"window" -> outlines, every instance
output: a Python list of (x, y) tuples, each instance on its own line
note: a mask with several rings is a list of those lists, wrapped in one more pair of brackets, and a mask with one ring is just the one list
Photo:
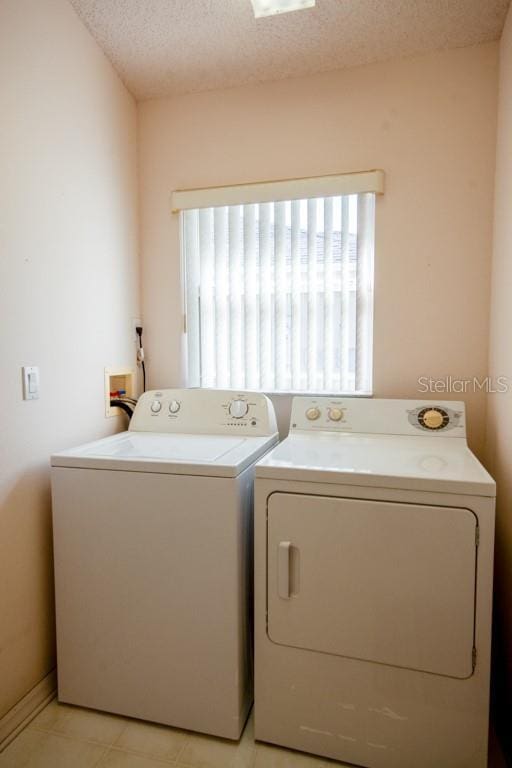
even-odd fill
[(281, 200), (189, 208), (182, 213), (182, 245), (186, 284), (186, 319), (188, 362), (188, 385), (193, 386), (246, 389), (282, 392), (339, 392), (359, 394), (371, 392), (374, 222), (375, 192), (310, 197), (306, 199)]

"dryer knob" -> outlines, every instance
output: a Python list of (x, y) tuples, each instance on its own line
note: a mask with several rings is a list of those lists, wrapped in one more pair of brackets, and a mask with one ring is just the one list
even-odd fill
[(311, 407), (306, 410), (306, 415), (307, 419), (312, 421), (316, 420), (320, 417), (321, 413), (319, 408), (317, 407)]
[(159, 413), (161, 409), (162, 405), (160, 401), (158, 400), (154, 400), (151, 404), (150, 408), (153, 413)]
[(170, 402), (169, 407), (169, 411), (171, 414), (175, 414), (179, 412), (181, 406), (179, 401), (174, 400)]
[(341, 421), (343, 416), (343, 412), (341, 409), (333, 407), (328, 410), (328, 416), (329, 420), (337, 422), (337, 421)]

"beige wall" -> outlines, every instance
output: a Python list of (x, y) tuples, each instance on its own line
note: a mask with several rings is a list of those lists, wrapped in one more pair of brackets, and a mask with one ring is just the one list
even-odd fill
[[(299, 79), (141, 103), (139, 110), (143, 272), (143, 303), (151, 385), (171, 385), (183, 381), (178, 222), (170, 213), (170, 192), (175, 188), (214, 185), (379, 168), (386, 171), (386, 195), (378, 202), (377, 215), (374, 383), (376, 396), (417, 397), (419, 376), (463, 378), (487, 375), (490, 258), (491, 248), (497, 78), (497, 44), (489, 44)], [(485, 421), (485, 394), (468, 394), (470, 440), (477, 453), (482, 451)], [(281, 424), (288, 420), (288, 399), (280, 398)]]
[[(0, 717), (43, 677), (54, 665), (51, 553), (49, 460), (50, 452), (111, 432), (122, 423), (104, 418), (103, 366), (132, 363), (134, 349), (130, 319), (138, 314), (136, 200), (136, 113), (134, 103), (66, 0), (1, 0), (0, 9), (0, 394)], [(28, 363), (41, 366), (41, 398), (35, 402), (22, 401), (21, 366)]]
[[(512, 520), (511, 512), (512, 498), (512, 390), (506, 394), (490, 396), (488, 411), (488, 465), (497, 482), (497, 505), (494, 658), (495, 668), (494, 683), (500, 705), (498, 712), (502, 717), (502, 735), (509, 741), (508, 748), (512, 756), (512, 735), (510, 731), (510, 714), (512, 703)], [(510, 10), (500, 46), (500, 70), (496, 167), (495, 205), (490, 342), (490, 371), (493, 376), (506, 376), (512, 381), (512, 111), (512, 13)]]

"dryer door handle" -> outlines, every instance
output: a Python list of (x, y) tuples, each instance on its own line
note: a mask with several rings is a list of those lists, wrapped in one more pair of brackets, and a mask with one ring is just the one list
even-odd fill
[(277, 589), (279, 597), (286, 599), (290, 599), (290, 559), (291, 541), (281, 541), (278, 546), (277, 580)]

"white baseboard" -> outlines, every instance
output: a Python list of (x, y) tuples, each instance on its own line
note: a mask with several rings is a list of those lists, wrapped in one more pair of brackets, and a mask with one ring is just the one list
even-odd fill
[(55, 696), (57, 684), (56, 683), (56, 671), (52, 670), (49, 674), (32, 689), (0, 719), (0, 753), (46, 705)]

